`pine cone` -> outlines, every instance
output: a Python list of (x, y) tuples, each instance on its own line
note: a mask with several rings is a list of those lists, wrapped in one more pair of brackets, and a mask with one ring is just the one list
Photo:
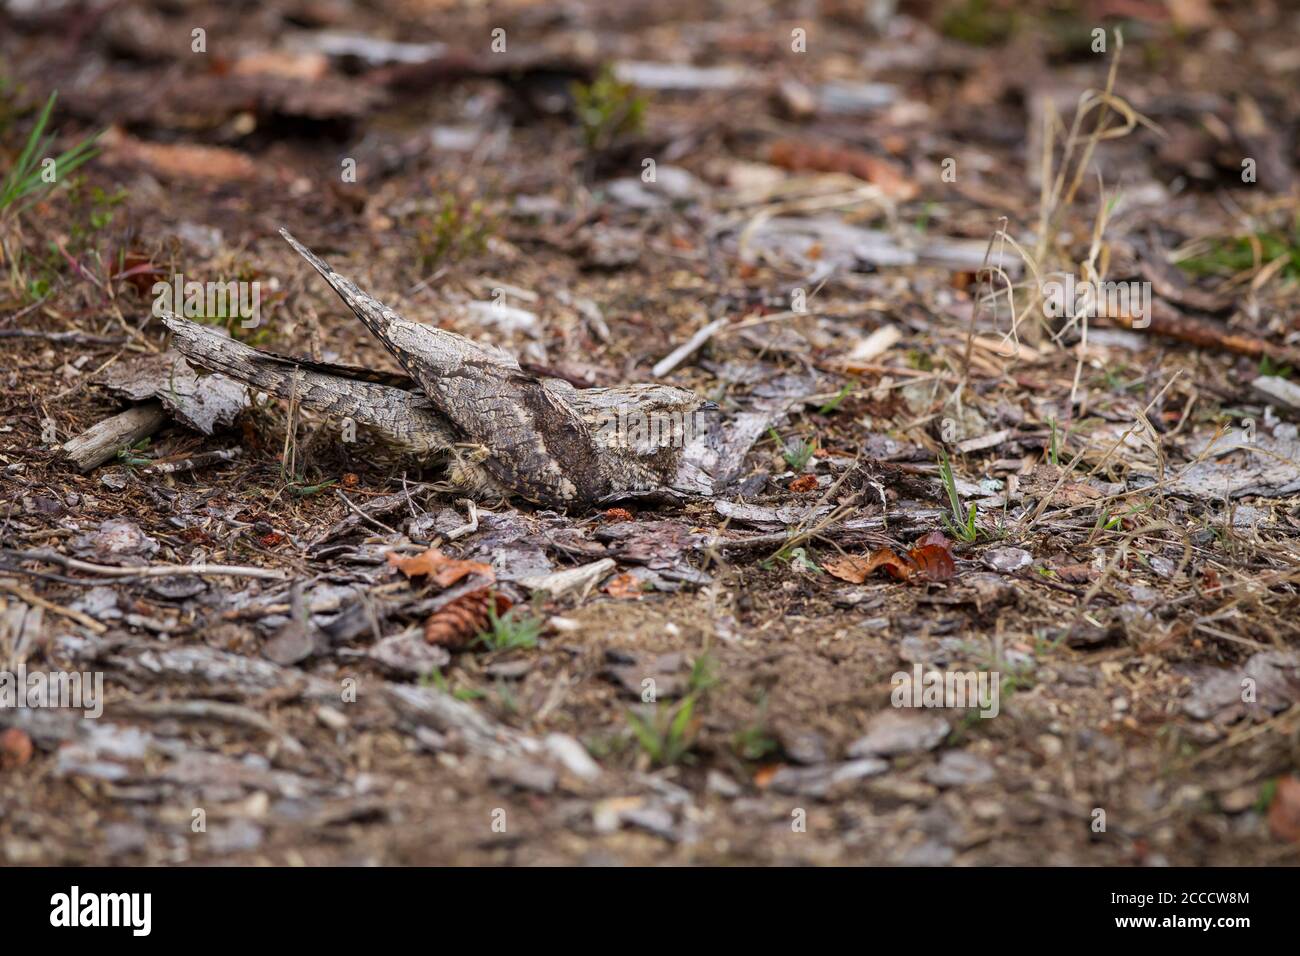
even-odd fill
[(505, 595), (493, 593), (488, 587), (466, 593), (453, 600), (430, 616), (425, 624), (424, 633), (426, 641), (453, 649), (463, 648), (488, 625), (491, 608), (499, 616), (507, 611), (512, 604)]

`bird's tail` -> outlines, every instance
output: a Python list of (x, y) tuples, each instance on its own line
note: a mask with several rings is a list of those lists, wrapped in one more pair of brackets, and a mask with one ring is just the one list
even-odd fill
[(448, 426), (424, 396), (412, 391), (348, 376), (343, 370), (332, 371), (324, 364), (301, 361), (256, 349), (229, 338), (214, 329), (168, 313), (161, 318), (173, 334), (173, 346), (195, 365), (223, 374), (279, 398), (295, 400), (307, 408), (372, 429), (389, 442), (414, 453), (442, 451), (455, 441)]

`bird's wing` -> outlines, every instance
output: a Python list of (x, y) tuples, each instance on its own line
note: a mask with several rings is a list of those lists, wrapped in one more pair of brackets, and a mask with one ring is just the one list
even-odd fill
[(421, 387), (440, 413), (453, 424), (462, 440), (483, 446), (488, 454), (481, 465), (494, 479), (526, 499), (553, 506), (566, 507), (597, 501), (611, 490), (611, 486), (648, 481), (635, 462), (620, 463), (609, 457), (596, 443), (588, 424), (554, 384), (523, 372), (515, 359), (495, 347), (484, 346), (452, 332), (408, 321), (337, 273), (284, 230), (280, 233), (326, 280), (358, 318), (377, 336)]
[(308, 261), (329, 284), (349, 308), (402, 364), (407, 371), (418, 379), (409, 363), (415, 357), (433, 371), (443, 374), (456, 374), (465, 363), (470, 362), (505, 373), (523, 374), (516, 360), (505, 352), (494, 347), (482, 345), (456, 333), (426, 325), (410, 322), (341, 275), (299, 242), (284, 228), (279, 232), (301, 256)]
[(448, 422), (439, 415), (431, 402), (418, 392), (352, 376), (348, 367), (295, 359), (255, 349), (221, 334), (217, 330), (174, 315), (163, 315), (162, 320), (173, 334), (173, 346), (195, 365), (221, 373), (280, 398), (294, 398), (310, 409), (372, 428), (392, 444), (412, 452), (439, 451), (449, 447), (455, 440)]

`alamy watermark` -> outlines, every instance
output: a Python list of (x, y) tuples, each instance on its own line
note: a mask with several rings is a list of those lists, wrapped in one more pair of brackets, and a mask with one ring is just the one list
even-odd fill
[(68, 893), (56, 893), (51, 898), (50, 925), (54, 927), (128, 927), (136, 937), (150, 936), (151, 930), (152, 893), (134, 893), (81, 892), (79, 885), (73, 885)]
[(1000, 710), (1001, 677), (997, 671), (951, 671), (925, 670), (920, 663), (915, 663), (911, 673), (904, 671), (893, 673), (891, 680), (892, 685), (891, 702), (894, 707), (947, 708), (965, 709), (978, 707), (980, 718), (995, 718)]
[(597, 440), (606, 447), (619, 447), (647, 450), (658, 448), (685, 448), (705, 434), (708, 426), (708, 415), (702, 410), (649, 410), (626, 407), (603, 412), (598, 416), (595, 428)]
[(103, 715), (103, 672), (28, 671), (25, 664), (19, 664), (15, 671), (0, 670), (0, 709), (51, 708), (81, 709), (85, 718), (96, 719)]
[(1100, 281), (1078, 280), (1070, 273), (1062, 278), (1051, 278), (1041, 283), (1044, 314), (1050, 318), (1089, 318), (1100, 317), (1125, 318), (1132, 329), (1145, 329), (1151, 324), (1152, 283), (1135, 281)]
[(154, 283), (151, 290), (154, 296), (153, 313), (158, 318), (170, 313), (192, 319), (240, 319), (241, 328), (257, 328), (261, 322), (261, 297), (260, 282), (232, 280), (227, 282), (186, 280), (182, 272), (172, 275), (171, 282), (161, 281)]

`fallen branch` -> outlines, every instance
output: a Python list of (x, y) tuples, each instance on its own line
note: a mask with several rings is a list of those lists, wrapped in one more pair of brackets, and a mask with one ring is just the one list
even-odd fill
[(1271, 343), (1259, 337), (1233, 330), (1216, 322), (1193, 317), (1160, 300), (1152, 300), (1150, 323), (1145, 329), (1133, 327), (1134, 317), (1125, 315), (1106, 316), (1103, 320), (1118, 327), (1144, 331), (1210, 351), (1224, 351), (1258, 360), (1266, 357), (1277, 364), (1300, 366), (1300, 351), (1290, 346)]
[(102, 336), (74, 331), (51, 332), (28, 329), (0, 329), (0, 338), (23, 338), (38, 339), (51, 342), (60, 342), (81, 345), (121, 345), (129, 340), (124, 336)]
[(107, 627), (82, 612), (61, 606), (47, 600), (11, 582), (0, 580), (0, 589), (13, 595), (25, 603), (32, 606), (38, 606), (52, 613), (72, 619), (97, 634), (102, 634), (107, 631)]
[(272, 569), (247, 566), (208, 564), (178, 565), (153, 565), (138, 567), (125, 567), (100, 565), (68, 557), (52, 551), (18, 551), (6, 550), (0, 552), (0, 556), (20, 561), (39, 561), (58, 564), (70, 570), (76, 570), (105, 577), (124, 578), (146, 577), (151, 578), (193, 575), (242, 577), (270, 580), (286, 580), (291, 576), (286, 572)]
[(727, 325), (726, 317), (715, 320), (706, 325), (698, 331), (686, 342), (675, 349), (657, 363), (652, 369), (652, 373), (656, 378), (661, 378), (671, 373), (712, 338), (722, 328)]
[(150, 401), (130, 408), (98, 423), (65, 443), (62, 447), (63, 452), (80, 472), (87, 472), (116, 456), (120, 450), (134, 445), (155, 432), (162, 426), (166, 418), (159, 401)]
[(182, 472), (234, 460), (242, 454), (242, 449), (237, 448), (200, 453), (177, 461), (161, 461), (141, 469), (141, 475), (158, 475)]

